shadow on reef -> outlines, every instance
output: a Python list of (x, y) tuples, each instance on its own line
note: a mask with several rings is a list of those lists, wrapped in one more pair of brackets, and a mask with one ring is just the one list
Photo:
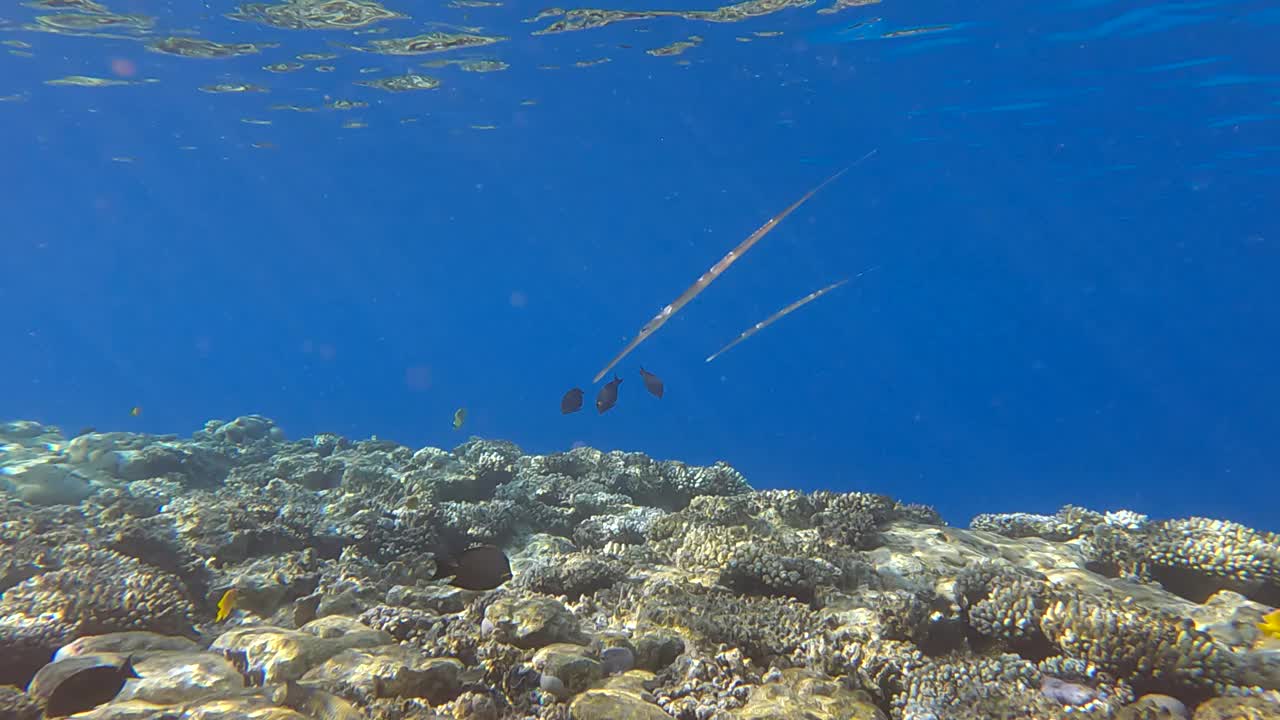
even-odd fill
[[(321, 435), (292, 442), (266, 417), (211, 422), (190, 438), (90, 432), (68, 441), (53, 427), (27, 422), (0, 424), (0, 686), (0, 714), (38, 718), (39, 699), (21, 690), (43, 666), (50, 677), (73, 677), (72, 658), (92, 669), (131, 666), (136, 673), (98, 713), (150, 702), (146, 717), (201, 716), (215, 711), (275, 717), (474, 718), (714, 720), (780, 718), (929, 720), (1280, 717), (1280, 646), (1256, 627), (1280, 593), (1280, 548), (1274, 535), (1202, 517), (1155, 521), (1126, 511), (1101, 513), (1069, 506), (1054, 515), (981, 515), (967, 528), (948, 527), (932, 509), (871, 493), (755, 491), (726, 463), (704, 467), (588, 448), (530, 456), (511, 443), (472, 439), (449, 451)], [(492, 581), (447, 583), (465, 549), (474, 557), (510, 563)]]

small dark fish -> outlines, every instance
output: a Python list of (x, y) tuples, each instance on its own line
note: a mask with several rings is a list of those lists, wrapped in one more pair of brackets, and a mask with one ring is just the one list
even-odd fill
[(584, 393), (582, 389), (575, 387), (568, 391), (563, 397), (561, 403), (561, 410), (562, 414), (567, 414), (576, 412), (582, 408)]
[(614, 379), (609, 382), (600, 389), (596, 399), (596, 405), (598, 413), (602, 414), (614, 406), (617, 400), (618, 392), (618, 386), (623, 380), (615, 375)]
[(476, 545), (465, 550), (454, 559), (443, 559), (437, 572), (437, 578), (453, 576), (449, 584), (455, 587), (471, 590), (490, 590), (498, 587), (512, 578), (510, 563), (505, 553), (498, 547), (491, 545)]
[(107, 654), (69, 657), (46, 665), (33, 677), (28, 688), (29, 695), (45, 700), (45, 717), (62, 717), (91, 710), (112, 700), (120, 691), (128, 679), (139, 677), (135, 671), (130, 657), (121, 658)]
[(660, 378), (641, 367), (640, 372), (646, 388), (650, 393), (659, 398), (663, 398), (664, 386)]

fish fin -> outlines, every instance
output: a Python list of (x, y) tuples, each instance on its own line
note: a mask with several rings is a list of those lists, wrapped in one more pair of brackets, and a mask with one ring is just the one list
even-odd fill
[(438, 580), (450, 578), (456, 575), (457, 567), (457, 563), (452, 561), (438, 561), (436, 573), (434, 579)]

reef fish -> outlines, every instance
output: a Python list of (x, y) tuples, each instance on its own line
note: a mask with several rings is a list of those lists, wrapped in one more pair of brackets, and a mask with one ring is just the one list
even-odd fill
[(593, 382), (598, 382), (619, 362), (647, 338), (655, 332), (757, 243), (784, 219), (820, 190), (875, 153), (874, 149), (853, 164), (837, 172), (809, 191), (777, 215), (773, 217), (730, 251), (701, 276), (677, 298), (661, 310), (640, 329), (639, 333), (594, 377)]
[(512, 578), (510, 563), (505, 553), (494, 545), (482, 544), (469, 547), (452, 559), (442, 559), (437, 574), (437, 578), (452, 576), (448, 583), (452, 586), (470, 590), (490, 590), (498, 587)]
[[(710, 362), (766, 327), (804, 305), (847, 283), (850, 279), (846, 278), (829, 285), (811, 293), (779, 310), (764, 320), (757, 323), (743, 332), (736, 338), (711, 355), (706, 358), (705, 362)], [(875, 269), (874, 267), (856, 275), (855, 279)]]
[(614, 379), (602, 387), (598, 393), (596, 400), (596, 405), (598, 413), (602, 414), (611, 408), (616, 404), (618, 393), (618, 386), (623, 380), (615, 375)]
[(642, 366), (639, 370), (645, 386), (650, 393), (659, 398), (663, 398), (664, 388), (662, 380), (655, 375), (647, 371)]
[(1257, 626), (1260, 631), (1266, 636), (1275, 639), (1280, 639), (1280, 608), (1263, 616), (1262, 621)]
[(130, 657), (103, 653), (69, 657), (46, 665), (38, 671), (29, 684), (28, 693), (44, 701), (46, 717), (63, 717), (93, 709), (110, 701), (119, 693), (128, 679), (139, 677), (135, 671)]
[(461, 428), (465, 420), (466, 412), (465, 408), (458, 408), (455, 412), (453, 416), (452, 426), (455, 431)]
[(582, 389), (575, 387), (564, 394), (560, 406), (562, 414), (567, 414), (579, 411), (582, 408), (584, 393)]
[(216, 623), (223, 622), (237, 606), (239, 599), (239, 590), (233, 587), (225, 591), (217, 603), (217, 610), (214, 621)]

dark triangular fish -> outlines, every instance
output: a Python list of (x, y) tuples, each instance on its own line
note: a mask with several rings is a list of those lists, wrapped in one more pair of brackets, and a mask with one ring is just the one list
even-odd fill
[(614, 378), (600, 389), (596, 399), (596, 405), (598, 413), (602, 414), (614, 406), (617, 400), (618, 392), (618, 385), (623, 381), (616, 374)]
[(582, 389), (575, 387), (568, 391), (563, 397), (560, 405), (562, 414), (568, 414), (579, 411), (583, 404), (583, 399), (584, 393)]
[(664, 386), (660, 378), (641, 367), (640, 372), (646, 388), (650, 393), (659, 398), (663, 398)]
[(501, 549), (492, 545), (476, 545), (465, 550), (452, 559), (446, 558), (441, 560), (437, 573), (438, 578), (452, 576), (448, 583), (452, 586), (470, 590), (490, 590), (500, 586), (512, 577), (509, 560)]
[(29, 694), (45, 699), (45, 717), (62, 717), (91, 710), (114, 699), (128, 679), (139, 677), (134, 670), (131, 657), (124, 658), (123, 662), (114, 661), (107, 655), (87, 655), (71, 657), (48, 664), (38, 672), (29, 685)]

